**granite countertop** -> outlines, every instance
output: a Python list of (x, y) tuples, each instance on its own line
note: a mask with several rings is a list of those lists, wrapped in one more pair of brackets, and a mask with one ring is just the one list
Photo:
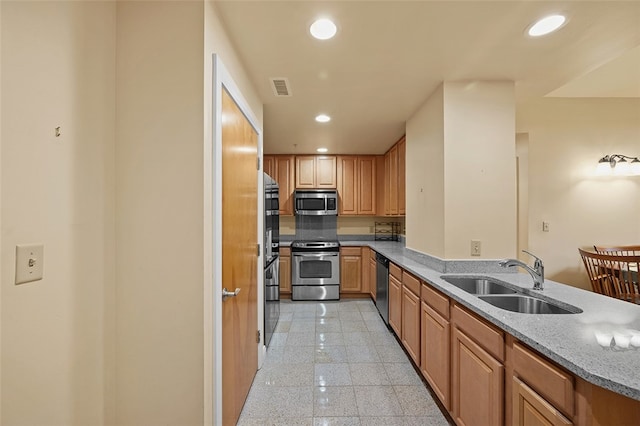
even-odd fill
[[(626, 348), (600, 346), (595, 335), (606, 336), (607, 343), (614, 332), (640, 331), (640, 306), (545, 279), (544, 291), (532, 291), (532, 277), (526, 273), (513, 273), (521, 268), (509, 268), (512, 272), (508, 272), (497, 265), (497, 261), (486, 260), (472, 261), (441, 260), (405, 248), (403, 243), (364, 240), (360, 241), (341, 241), (342, 246), (368, 246), (410, 272), (485, 319), (538, 351), (576, 375), (593, 384), (640, 401), (640, 350), (631, 345)], [(580, 308), (583, 313), (559, 315), (514, 313), (493, 306), (443, 280), (441, 276), (446, 274), (489, 277), (521, 288), (540, 297), (551, 299)]]

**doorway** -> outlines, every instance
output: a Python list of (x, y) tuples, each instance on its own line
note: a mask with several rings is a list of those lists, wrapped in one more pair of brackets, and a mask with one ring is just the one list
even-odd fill
[(217, 56), (213, 54), (213, 103), (212, 108), (213, 132), (211, 152), (204, 155), (211, 160), (211, 167), (205, 166), (205, 192), (208, 185), (210, 193), (205, 195), (210, 201), (205, 204), (205, 262), (210, 268), (206, 275), (204, 298), (205, 308), (205, 424), (236, 425), (258, 367), (258, 359), (262, 344), (259, 331), (262, 327), (260, 319), (262, 294), (261, 255), (258, 249), (262, 225), (261, 217), (262, 199), (259, 195), (262, 187), (258, 159), (262, 151), (262, 131), (253, 113), (229, 74)]

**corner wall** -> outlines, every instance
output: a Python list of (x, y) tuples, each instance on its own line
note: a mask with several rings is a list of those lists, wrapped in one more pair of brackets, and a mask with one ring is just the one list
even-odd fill
[(441, 84), (411, 118), (406, 122), (406, 246), (411, 249), (438, 257), (444, 258), (445, 254), (444, 177), (445, 152), (444, 141), (444, 88)]
[(204, 4), (200, 2), (118, 2), (117, 7), (117, 112), (116, 176), (117, 200), (116, 218), (117, 264), (117, 403), (116, 424), (121, 425), (162, 424), (196, 425), (203, 423), (203, 185), (204, 91), (203, 82)]
[[(8, 425), (57, 424), (102, 425), (112, 393), (108, 377), (112, 371), (113, 328), (109, 314), (114, 296), (114, 197), (115, 59), (115, 2), (13, 2), (3, 1), (1, 5), (2, 121), (1, 137), (2, 163), (1, 285), (2, 391), (0, 423)], [(44, 243), (44, 280), (14, 286), (15, 245), (25, 243)], [(61, 137), (54, 137), (54, 128), (61, 126)]]
[[(591, 288), (578, 251), (578, 247), (587, 247), (596, 244), (637, 244), (640, 240), (640, 177), (596, 177), (595, 172), (597, 161), (606, 154), (640, 155), (640, 99), (632, 98), (607, 99), (603, 98), (545, 98), (524, 104), (518, 111), (517, 118), (518, 132), (529, 132), (529, 249), (544, 260), (546, 276), (550, 279), (587, 289)], [(550, 232), (542, 232), (542, 221), (550, 221)]]

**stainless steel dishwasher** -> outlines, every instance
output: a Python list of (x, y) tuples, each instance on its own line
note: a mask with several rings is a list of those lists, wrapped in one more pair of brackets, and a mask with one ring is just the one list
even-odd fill
[(384, 322), (388, 327), (388, 297), (389, 275), (389, 260), (385, 257), (378, 253), (376, 253), (376, 261), (377, 265), (376, 272), (376, 306)]

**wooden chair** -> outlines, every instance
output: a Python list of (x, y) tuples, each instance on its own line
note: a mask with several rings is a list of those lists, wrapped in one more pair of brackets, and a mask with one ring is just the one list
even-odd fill
[(634, 256), (640, 256), (640, 245), (615, 246), (602, 246), (594, 245), (594, 250), (595, 248), (596, 253), (605, 254), (623, 255)]
[(640, 303), (640, 292), (638, 287), (640, 264), (640, 255), (633, 256), (612, 254), (595, 253), (579, 249), (579, 251), (588, 274), (594, 292), (602, 294), (634, 303)]

